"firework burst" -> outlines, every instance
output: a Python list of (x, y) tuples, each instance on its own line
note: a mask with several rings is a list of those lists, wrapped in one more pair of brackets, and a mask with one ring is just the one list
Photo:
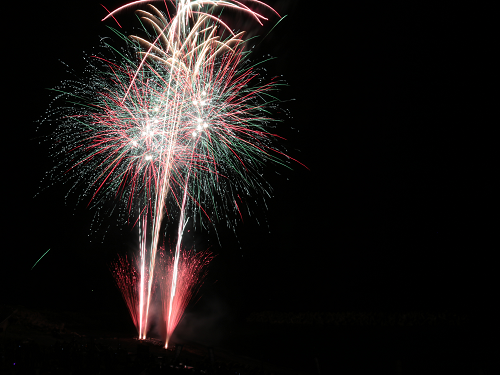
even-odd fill
[[(172, 18), (149, 4), (148, 11), (136, 11), (144, 27), (143, 36), (126, 37), (116, 30), (112, 30), (127, 43), (120, 52), (104, 41), (104, 47), (112, 57), (101, 54), (90, 56), (86, 80), (68, 81), (55, 90), (60, 92), (58, 99), (66, 99), (68, 105), (57, 107), (50, 115), (59, 119), (54, 153), (60, 161), (55, 170), (64, 169), (63, 179), (72, 180), (75, 188), (84, 185), (82, 197), (86, 197), (97, 207), (110, 200), (123, 202), (128, 222), (142, 223), (140, 261), (136, 271), (122, 258), (116, 263), (114, 275), (124, 296), (141, 338), (145, 338), (161, 225), (165, 214), (177, 212), (179, 219), (175, 252), (168, 267), (167, 285), (163, 282), (163, 300), (168, 341), (194, 289), (195, 281), (211, 257), (180, 251), (186, 213), (201, 220), (228, 217), (229, 210), (241, 214), (237, 201), (243, 202), (239, 195), (255, 196), (252, 192), (267, 193), (270, 187), (260, 175), (265, 160), (281, 163), (285, 154), (275, 146), (276, 135), (268, 131), (279, 103), (272, 93), (283, 83), (276, 79), (264, 83), (256, 65), (250, 62), (243, 38), (243, 32), (236, 34), (214, 14), (215, 9), (226, 7), (241, 10), (260, 22), (266, 18), (238, 1), (196, 1), (180, 0), (173, 2), (176, 12)], [(110, 13), (106, 18), (114, 16), (118, 10), (145, 1), (136, 1)], [(145, 248), (148, 237), (151, 244), (148, 253)], [(127, 277), (135, 277), (135, 287)], [(250, 1), (268, 8), (263, 2)]]
[[(59, 123), (54, 135), (53, 156), (59, 161), (50, 176), (73, 184), (72, 190), (78, 191), (80, 199), (86, 198), (93, 207), (100, 208), (106, 202), (126, 203), (127, 215), (135, 224), (141, 214), (147, 214), (151, 223), (170, 192), (172, 198), (168, 207), (174, 213), (179, 210), (188, 169), (192, 175), (188, 182), (189, 212), (200, 212), (192, 217), (200, 222), (226, 218), (231, 226), (229, 211), (239, 216), (240, 207), (235, 203), (245, 201), (240, 197), (269, 195), (270, 186), (261, 176), (265, 160), (283, 163), (282, 153), (274, 142), (277, 136), (268, 130), (276, 120), (272, 116), (278, 109), (279, 101), (272, 95), (282, 83), (278, 79), (263, 83), (256, 66), (252, 64), (239, 33), (221, 42), (212, 18), (197, 14), (197, 20), (187, 34), (174, 34), (176, 40), (166, 31), (156, 37), (150, 33), (149, 38), (125, 37), (116, 31), (128, 44), (119, 52), (104, 41), (105, 53), (89, 56), (85, 80), (67, 81), (55, 89), (59, 94), (49, 117)], [(157, 31), (164, 29), (165, 17), (142, 11), (141, 21)], [(68, 105), (59, 105), (63, 99)]]

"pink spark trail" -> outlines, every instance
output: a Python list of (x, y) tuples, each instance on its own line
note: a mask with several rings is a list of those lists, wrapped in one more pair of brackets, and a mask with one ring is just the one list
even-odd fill
[(126, 304), (133, 322), (139, 334), (141, 329), (140, 324), (141, 324), (140, 309), (140, 305), (138, 300), (140, 293), (140, 275), (136, 268), (130, 263), (127, 257), (118, 256), (117, 260), (110, 265), (110, 270)]
[[(162, 295), (162, 309), (163, 321), (166, 331), (166, 337), (165, 348), (167, 348), (173, 333), (191, 299), (196, 296), (206, 276), (209, 263), (213, 259), (213, 255), (208, 251), (200, 252), (196, 253), (192, 250), (181, 250), (176, 257), (172, 252), (161, 268), (160, 287)], [(174, 278), (177, 280), (174, 287)]]

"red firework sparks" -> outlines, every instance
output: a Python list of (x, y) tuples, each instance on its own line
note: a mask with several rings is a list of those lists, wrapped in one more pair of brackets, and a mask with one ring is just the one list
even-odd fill
[[(160, 280), (160, 285), (162, 297), (162, 309), (163, 321), (166, 331), (166, 339), (165, 348), (167, 348), (169, 341), (185, 310), (190, 301), (197, 293), (202, 284), (207, 273), (207, 266), (214, 257), (212, 253), (208, 251), (200, 252), (196, 253), (192, 250), (185, 250), (180, 252), (177, 265), (177, 273), (174, 264), (176, 260), (174, 255), (171, 251), (169, 256), (163, 258)], [(176, 282), (173, 284), (173, 277), (176, 272)]]
[[(144, 312), (144, 307), (146, 303), (145, 297), (149, 288), (146, 282), (149, 276), (148, 268), (143, 266), (146, 264), (141, 259), (134, 257), (131, 263), (127, 256), (122, 256), (118, 255), (116, 261), (112, 262), (109, 268), (115, 281), (116, 285), (120, 291), (125, 302), (131, 317), (139, 335), (139, 339), (145, 338), (146, 326), (145, 328), (146, 321), (143, 316)], [(163, 280), (163, 276), (156, 273), (152, 285), (151, 292), (153, 296), (159, 291), (163, 290), (158, 288)]]
[(118, 256), (117, 260), (110, 265), (110, 270), (126, 304), (134, 324), (138, 332), (140, 331), (139, 299), (140, 275), (136, 268), (129, 262), (127, 257)]

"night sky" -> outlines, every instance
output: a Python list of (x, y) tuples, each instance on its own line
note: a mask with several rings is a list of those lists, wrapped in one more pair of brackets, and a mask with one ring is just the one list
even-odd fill
[[(269, 165), (263, 173), (275, 190), (266, 210), (257, 208), (254, 216), (245, 215), (235, 234), (222, 223), (218, 224), (220, 244), (213, 233), (188, 233), (187, 240), (198, 249), (209, 248), (217, 255), (204, 286), (202, 300), (214, 301), (233, 312), (272, 310), (279, 311), (436, 311), (486, 310), (491, 306), (495, 286), (493, 229), (493, 154), (491, 128), (484, 114), (490, 103), (479, 87), (485, 78), (480, 67), (484, 51), (471, 32), (470, 18), (460, 10), (435, 4), (430, 8), (415, 6), (399, 7), (372, 5), (307, 7), (314, 2), (268, 1), (286, 17), (259, 46), (255, 57), (270, 54), (278, 58), (267, 65), (269, 72), (282, 75), (290, 85), (280, 93), (293, 117), (280, 125), (276, 132), (288, 139), (284, 142), (289, 154), (309, 168), (291, 163), (293, 170)], [(3, 190), (5, 231), (2, 255), (2, 296), (12, 303), (80, 309), (125, 308), (106, 266), (119, 253), (131, 252), (138, 243), (135, 229), (112, 226), (105, 238), (89, 229), (94, 213), (83, 205), (64, 204), (67, 187), (59, 183), (41, 192), (40, 181), (53, 164), (47, 145), (38, 139), (52, 130), (46, 127), (37, 132), (36, 120), (43, 116), (52, 95), (47, 89), (70, 77), (59, 59), (78, 72), (85, 67), (83, 56), (99, 43), (99, 36), (113, 36), (105, 25), (116, 27), (113, 22), (100, 22), (107, 12), (95, 1), (44, 1), (25, 7), (12, 5), (8, 17), (16, 20), (4, 32), (4, 90), (8, 91), (6, 114)], [(130, 11), (121, 15), (124, 27), (137, 26)], [(254, 32), (263, 36), (276, 21), (274, 17), (267, 26)], [(108, 9), (114, 9), (123, 2), (103, 1)], [(48, 253), (31, 272), (31, 267), (47, 249)]]

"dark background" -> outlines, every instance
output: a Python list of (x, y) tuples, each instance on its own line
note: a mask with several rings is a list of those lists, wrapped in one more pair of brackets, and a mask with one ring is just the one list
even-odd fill
[[(472, 25), (488, 15), (480, 9), (472, 11), (442, 4), (393, 6), (366, 4), (347, 6), (327, 1), (322, 6), (302, 1), (269, 1), (285, 18), (258, 47), (257, 57), (268, 53), (278, 58), (267, 65), (268, 71), (283, 75), (289, 84), (279, 97), (296, 100), (286, 103), (293, 117), (279, 126), (289, 154), (307, 166), (292, 163), (293, 171), (271, 166), (263, 172), (275, 189), (267, 209), (256, 213), (261, 226), (250, 216), (233, 231), (220, 225), (219, 240), (206, 232), (192, 239), (198, 249), (208, 247), (218, 256), (212, 263), (199, 304), (214, 304), (227, 315), (243, 315), (252, 311), (456, 311), (487, 312), (493, 305), (496, 280), (493, 196), (493, 169), (492, 121), (486, 114), (493, 102), (487, 95), (490, 47), (481, 42), (483, 33)], [(51, 99), (49, 88), (70, 77), (60, 59), (77, 72), (84, 68), (83, 56), (99, 43), (99, 36), (113, 36), (105, 25), (115, 26), (113, 21), (100, 22), (107, 12), (95, 1), (75, 2), (49, 1), (11, 8), (5, 16), (12, 21), (4, 31), (3, 59), (5, 118), (3, 197), (6, 203), (0, 289), (3, 300), (26, 305), (78, 309), (126, 310), (107, 268), (114, 255), (134, 250), (137, 233), (129, 228), (115, 229), (114, 223), (104, 240), (89, 229), (94, 213), (83, 206), (64, 205), (67, 186), (59, 183), (41, 192), (40, 180), (55, 162), (49, 158), (48, 143), (38, 143), (51, 129), (35, 130)], [(117, 17), (124, 27), (135, 25), (131, 11)], [(264, 36), (278, 18), (271, 18), (268, 25), (254, 33)], [(106, 8), (115, 9), (122, 2), (104, 1)], [(33, 265), (48, 248), (50, 252), (31, 270)]]

